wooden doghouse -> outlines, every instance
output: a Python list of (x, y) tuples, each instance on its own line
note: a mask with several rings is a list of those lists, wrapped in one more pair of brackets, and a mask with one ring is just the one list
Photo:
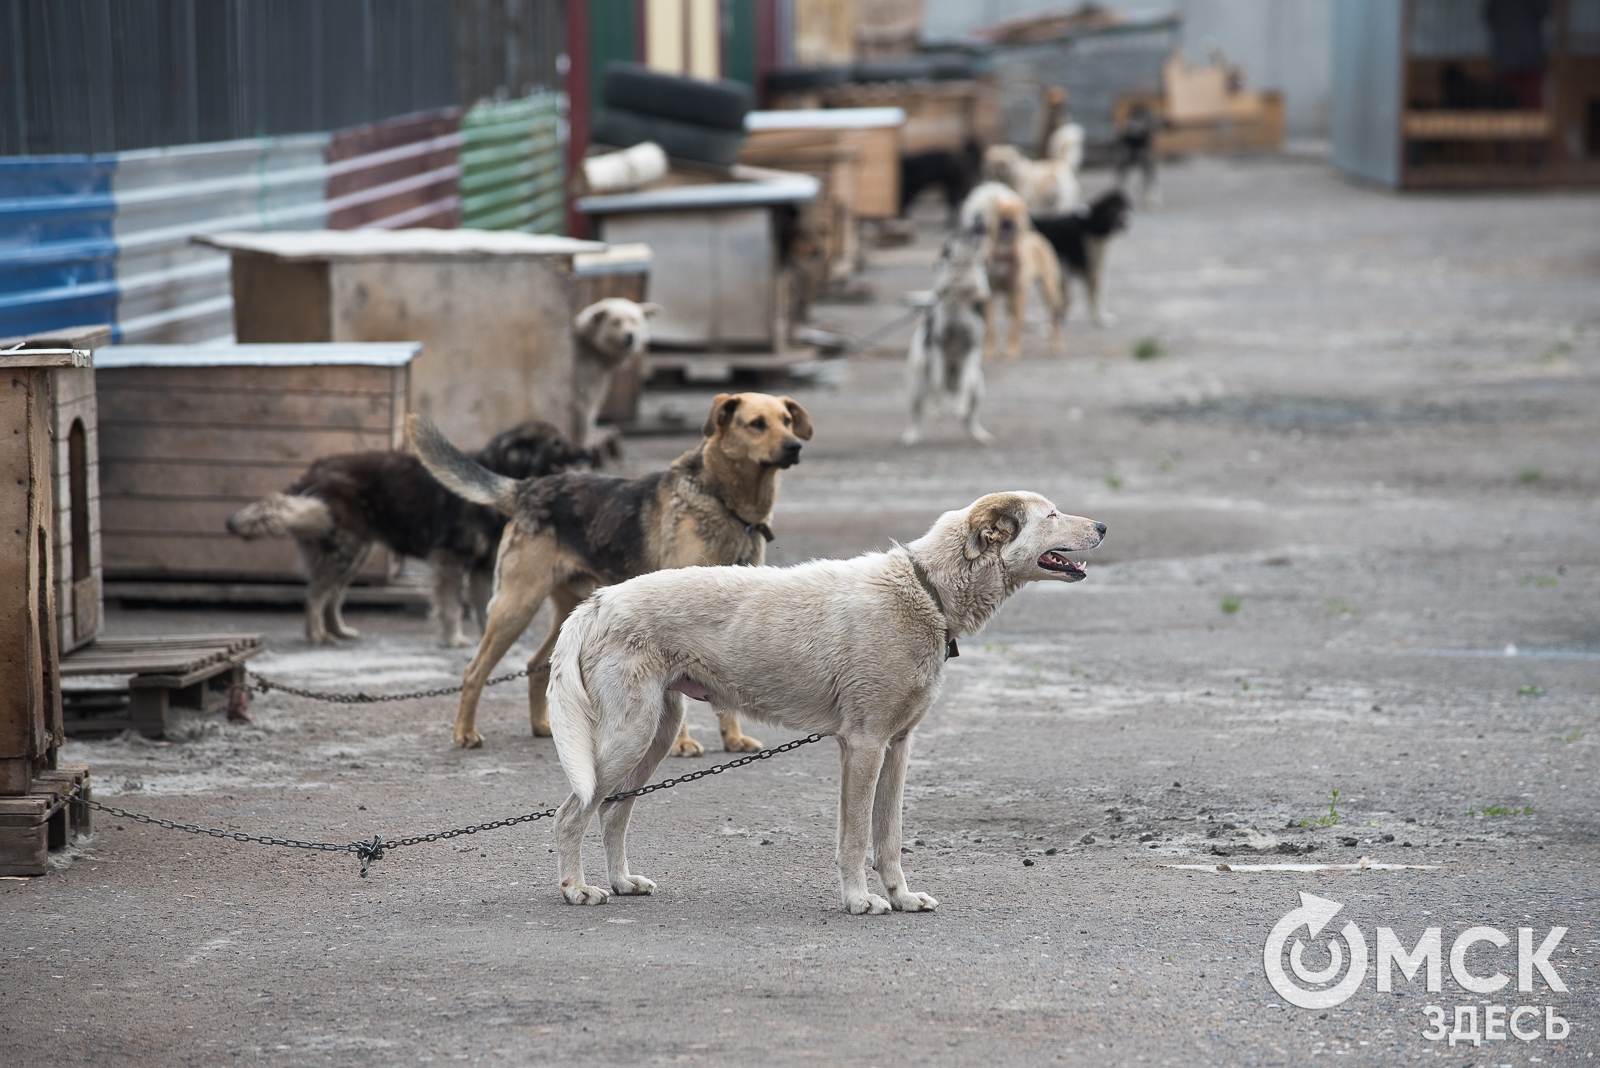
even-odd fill
[(719, 368), (781, 368), (790, 362), (815, 358), (811, 351), (796, 352), (788, 347), (789, 305), (786, 280), (788, 267), (781, 254), (786, 215), (816, 196), (821, 185), (814, 177), (736, 165), (723, 175), (673, 172), (673, 184), (637, 192), (585, 197), (577, 201), (577, 210), (591, 217), (608, 242), (646, 244), (653, 252), (652, 296), (664, 309), (653, 322), (650, 367), (656, 370), (714, 364)]
[(0, 342), (0, 431), (0, 472), (22, 491), (0, 496), (0, 532), (11, 544), (0, 556), (0, 875), (42, 874), (47, 868), (47, 849), (65, 845), (72, 834), (88, 832), (89, 768), (58, 765), (57, 756), (63, 737), (55, 565), (59, 524), (53, 457), (58, 373), (92, 367), (92, 347), (110, 339), (106, 328), (93, 328)]
[[(421, 346), (414, 342), (358, 344), (202, 345), (115, 346), (101, 351), (96, 375), (102, 449), (100, 469), (103, 555), (108, 592), (116, 597), (161, 600), (298, 600), (304, 579), (291, 540), (263, 539), (247, 542), (226, 533), (225, 519), (245, 504), (288, 487), (314, 459), (335, 453), (401, 447), (407, 410), (410, 367)], [(378, 546), (358, 574), (357, 583), (385, 585), (391, 573), (391, 557)]]
[(604, 250), (602, 243), (515, 232), (418, 229), (226, 233), (196, 240), (231, 252), (236, 337), (239, 343), (418, 341), (424, 346), (411, 371), (411, 409), (431, 418), (452, 441), (474, 449), (494, 434), (529, 419), (543, 419), (579, 440), (584, 429), (574, 420), (571, 321), (577, 310), (573, 258), (580, 253)]

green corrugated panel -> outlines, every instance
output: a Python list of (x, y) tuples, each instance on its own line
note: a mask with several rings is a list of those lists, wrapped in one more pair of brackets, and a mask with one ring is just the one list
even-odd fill
[(503, 230), (515, 229), (538, 233), (560, 233), (563, 225), (562, 194), (564, 177), (558, 131), (557, 94), (542, 93), (514, 101), (479, 104), (463, 117), (460, 182), (462, 227)]

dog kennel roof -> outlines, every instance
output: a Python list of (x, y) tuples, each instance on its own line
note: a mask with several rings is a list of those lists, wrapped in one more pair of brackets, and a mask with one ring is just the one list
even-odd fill
[(273, 256), (284, 261), (315, 261), (365, 259), (376, 257), (410, 257), (419, 258), (548, 255), (572, 255), (605, 250), (606, 244), (554, 235), (537, 235), (511, 231), (418, 228), (398, 230), (371, 229), (342, 231), (326, 230), (256, 232), (234, 231), (196, 236), (193, 242), (232, 252), (248, 252)]
[(749, 132), (816, 129), (857, 129), (899, 127), (906, 123), (906, 111), (898, 107), (861, 107), (856, 108), (799, 109), (787, 110), (753, 111), (746, 114), (745, 127)]
[(233, 344), (116, 345), (95, 353), (95, 365), (102, 369), (137, 367), (238, 367), (259, 366), (276, 367), (332, 365), (405, 366), (423, 349), (419, 342), (335, 342), (327, 343)]

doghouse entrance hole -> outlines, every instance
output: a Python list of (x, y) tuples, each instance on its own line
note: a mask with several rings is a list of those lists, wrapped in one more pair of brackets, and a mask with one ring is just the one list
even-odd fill
[(86, 431), (82, 419), (74, 419), (68, 434), (69, 497), (68, 503), (70, 522), (71, 552), (71, 579), (75, 584), (91, 576), (87, 469)]

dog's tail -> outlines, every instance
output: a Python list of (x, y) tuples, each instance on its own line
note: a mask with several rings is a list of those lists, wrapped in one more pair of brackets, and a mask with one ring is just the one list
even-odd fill
[(596, 741), (598, 714), (584, 680), (580, 660), (582, 649), (597, 624), (598, 604), (593, 598), (579, 605), (563, 625), (551, 658), (551, 671), (547, 692), (550, 728), (560, 762), (574, 793), (583, 805), (589, 805), (596, 789)]
[(281, 493), (276, 493), (262, 499), (231, 515), (224, 525), (231, 534), (248, 540), (260, 537), (289, 538), (320, 538), (330, 533), (334, 525), (333, 518), (325, 502), (316, 497)]
[(407, 439), (412, 449), (434, 478), (448, 490), (470, 502), (495, 508), (509, 516), (513, 514), (517, 481), (490, 471), (461, 452), (447, 440), (432, 422), (424, 417), (414, 414), (407, 419)]

